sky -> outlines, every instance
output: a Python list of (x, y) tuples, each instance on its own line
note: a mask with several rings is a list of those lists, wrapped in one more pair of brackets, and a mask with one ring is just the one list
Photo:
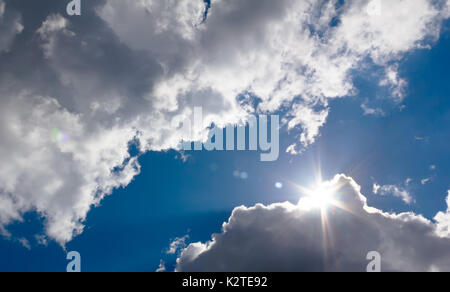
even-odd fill
[[(447, 143), (450, 139), (450, 111), (448, 73), (450, 66), (450, 1), (419, 0), (401, 1), (243, 0), (182, 1), (82, 0), (82, 16), (68, 16), (65, 1), (0, 0), (0, 169), (0, 271), (66, 271), (68, 251), (80, 252), (82, 271), (366, 271), (368, 252), (379, 252), (383, 271), (450, 271), (450, 160)], [(190, 118), (194, 107), (202, 107), (206, 123), (222, 127), (245, 122), (249, 115), (278, 115), (280, 119), (280, 155), (276, 161), (262, 162), (258, 151), (182, 151), (179, 142), (206, 140), (208, 127), (187, 134), (172, 121)], [(325, 204), (313, 199), (325, 194)]]

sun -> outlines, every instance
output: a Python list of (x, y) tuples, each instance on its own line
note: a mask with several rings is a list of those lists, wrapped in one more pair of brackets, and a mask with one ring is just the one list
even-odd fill
[(323, 210), (328, 208), (329, 206), (334, 205), (335, 201), (334, 194), (335, 196), (335, 190), (331, 187), (325, 183), (320, 183), (315, 187), (310, 189), (302, 190), (305, 196), (300, 199), (299, 205), (304, 207), (308, 209), (319, 209)]
[(334, 232), (335, 222), (333, 219), (341, 216), (341, 214), (350, 214), (355, 216), (359, 216), (358, 213), (353, 212), (349, 206), (346, 206), (343, 188), (345, 186), (345, 182), (341, 181), (339, 176), (335, 176), (335, 178), (329, 181), (322, 180), (321, 172), (318, 172), (315, 182), (311, 187), (305, 187), (295, 184), (294, 185), (299, 192), (301, 197), (297, 205), (297, 207), (300, 213), (304, 212), (316, 218), (320, 224), (322, 235), (322, 246), (325, 262), (330, 252), (336, 251), (335, 248)]
[(333, 202), (333, 198), (334, 192), (330, 189), (325, 186), (322, 185), (317, 188), (312, 190), (310, 195), (309, 198), (311, 202), (315, 207), (320, 208), (324, 208), (328, 206)]

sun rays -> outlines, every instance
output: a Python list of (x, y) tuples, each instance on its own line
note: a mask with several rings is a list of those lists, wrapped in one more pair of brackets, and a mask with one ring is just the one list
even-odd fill
[(330, 254), (334, 252), (333, 226), (331, 217), (336, 216), (337, 212), (345, 211), (344, 212), (356, 215), (345, 203), (342, 199), (340, 195), (343, 185), (341, 181), (335, 179), (328, 181), (324, 181), (322, 178), (320, 167), (316, 173), (315, 183), (309, 188), (294, 184), (299, 193), (302, 197), (299, 199), (298, 206), (299, 209), (309, 212), (319, 212), (320, 226), (321, 230), (323, 254), (324, 268), (326, 267)]

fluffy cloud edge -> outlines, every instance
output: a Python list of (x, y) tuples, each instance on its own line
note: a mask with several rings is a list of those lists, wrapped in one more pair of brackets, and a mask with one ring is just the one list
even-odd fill
[[(129, 156), (128, 148), (130, 141), (139, 140), (142, 151), (176, 148), (180, 139), (169, 121), (176, 116), (182, 118), (188, 115), (187, 107), (204, 103), (207, 121), (222, 125), (238, 122), (250, 109), (268, 113), (281, 108), (288, 108), (287, 129), (301, 127), (303, 132), (298, 143), (303, 147), (314, 143), (327, 119), (329, 111), (328, 100), (355, 93), (349, 74), (363, 57), (371, 56), (378, 65), (391, 68), (383, 85), (394, 89), (404, 85), (393, 64), (407, 51), (420, 48), (424, 39), (438, 34), (443, 15), (426, 0), (413, 0), (420, 9), (407, 9), (408, 20), (400, 31), (397, 13), (404, 17), (403, 2), (385, 2), (386, 7), (394, 6), (387, 15), (392, 30), (380, 29), (380, 19), (368, 18), (364, 13), (365, 1), (352, 1), (342, 9), (336, 9), (332, 0), (317, 17), (309, 17), (308, 13), (317, 11), (317, 2), (281, 0), (275, 4), (272, 0), (256, 1), (214, 0), (207, 22), (199, 24), (204, 1), (139, 1), (111, 0), (99, 8), (98, 16), (110, 26), (111, 32), (105, 27), (91, 27), (87, 32), (59, 14), (52, 14), (43, 20), (30, 45), (38, 44), (45, 58), (45, 68), (58, 77), (58, 82), (47, 87), (57, 87), (63, 95), (38, 94), (40, 85), (25, 82), (27, 75), (2, 74), (1, 99), (5, 121), (0, 129), (6, 138), (2, 142), (2, 156), (8, 162), (1, 166), (0, 231), (7, 235), (6, 226), (12, 222), (19, 221), (26, 212), (37, 211), (45, 220), (46, 235), (63, 245), (82, 232), (87, 213), (116, 188), (128, 185), (140, 169), (137, 159)], [(0, 58), (11, 48), (18, 34), (23, 29), (20, 14), (2, 4), (0, 18), (12, 20), (12, 25), (0, 26), (0, 31), (13, 28), (6, 42), (0, 41)], [(237, 96), (246, 90), (262, 98), (260, 109), (248, 107), (252, 94), (245, 95), (240, 103), (235, 100)], [(60, 137), (70, 136), (69, 141), (49, 140), (49, 133), (54, 126), (61, 127)], [(128, 73), (108, 66), (117, 61), (134, 69)], [(336, 16), (343, 16), (342, 26), (328, 29), (328, 23)], [(135, 82), (136, 77), (146, 76), (146, 83)], [(300, 153), (295, 145), (289, 148), (291, 153)], [(216, 48), (222, 48), (225, 54), (217, 55)], [(325, 32), (326, 39), (321, 39), (318, 32)], [(20, 90), (8, 92), (16, 84)], [(29, 169), (30, 161), (38, 168)], [(394, 37), (405, 30), (402, 38)], [(246, 20), (236, 23), (230, 20)]]
[[(364, 271), (367, 265), (366, 256), (370, 251), (378, 251), (382, 254), (383, 271), (450, 271), (450, 190), (447, 202), (449, 209), (445, 212), (440, 212), (436, 217), (434, 222), (414, 213), (404, 213), (398, 214), (390, 213), (368, 206), (367, 200), (361, 193), (359, 185), (351, 178), (344, 175), (337, 175), (329, 184), (339, 186), (338, 196), (347, 211), (327, 210), (327, 216), (334, 216), (326, 225), (328, 237), (321, 237), (323, 212), (310, 208), (301, 201), (296, 205), (288, 202), (274, 204), (266, 206), (261, 204), (249, 208), (244, 206), (235, 208), (228, 222), (224, 223), (221, 233), (213, 235), (211, 241), (191, 243), (181, 253), (177, 260), (176, 272), (209, 272), (213, 271), (228, 272), (293, 271)], [(324, 244), (329, 244), (325, 249)], [(327, 253), (328, 258), (323, 257)]]

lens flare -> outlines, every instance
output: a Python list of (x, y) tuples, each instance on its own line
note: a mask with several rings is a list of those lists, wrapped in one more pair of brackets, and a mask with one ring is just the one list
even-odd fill
[(329, 189), (324, 186), (320, 186), (316, 189), (312, 190), (312, 191), (308, 198), (313, 207), (320, 208), (325, 208), (329, 206), (332, 203), (334, 194), (332, 190)]
[(54, 128), (51, 132), (51, 137), (50, 137), (52, 142), (54, 143), (63, 142), (61, 141), (66, 141), (68, 138), (68, 136), (62, 132), (59, 128)]
[(317, 187), (310, 189), (302, 189), (305, 196), (301, 198), (299, 202), (299, 206), (308, 209), (326, 209), (331, 206), (335, 204), (334, 196), (336, 191), (325, 183), (320, 183)]
[(279, 182), (276, 182), (275, 184), (275, 188), (280, 189), (284, 188), (283, 187), (283, 183)]

